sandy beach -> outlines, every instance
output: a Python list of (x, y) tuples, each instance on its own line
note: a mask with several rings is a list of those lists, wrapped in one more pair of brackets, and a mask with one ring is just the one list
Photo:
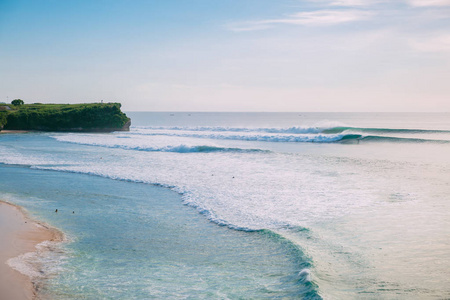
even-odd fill
[(12, 134), (23, 133), (27, 133), (30, 131), (24, 130), (2, 130), (1, 129), (0, 134)]
[(31, 278), (15, 270), (8, 265), (7, 261), (22, 254), (35, 251), (38, 244), (44, 241), (58, 241), (62, 240), (62, 234), (56, 230), (38, 222), (31, 220), (20, 207), (4, 202), (0, 201), (0, 239), (2, 242), (0, 244), (0, 299), (16, 300), (27, 299), (36, 299), (36, 287)]

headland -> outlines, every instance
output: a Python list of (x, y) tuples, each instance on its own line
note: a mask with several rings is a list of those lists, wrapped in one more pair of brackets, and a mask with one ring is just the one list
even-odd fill
[(132, 121), (122, 112), (120, 103), (93, 103), (71, 104), (47, 104), (35, 103), (33, 104), (22, 104), (18, 105), (6, 104), (0, 104), (0, 129), (9, 130), (43, 131), (82, 132), (99, 132), (128, 131)]

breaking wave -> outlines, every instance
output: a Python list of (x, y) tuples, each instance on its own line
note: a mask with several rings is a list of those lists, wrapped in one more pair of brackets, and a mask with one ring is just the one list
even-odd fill
[[(105, 141), (95, 141), (91, 139), (73, 135), (68, 136), (52, 136), (59, 141), (84, 145), (105, 147), (110, 148), (115, 148), (119, 149), (140, 151), (155, 152), (165, 152), (188, 153), (199, 153), (222, 152), (262, 152), (266, 150), (258, 149), (248, 149), (232, 147), (223, 147), (207, 145), (186, 145), (182, 144), (178, 145), (153, 146), (145, 145), (145, 143), (140, 145), (133, 145), (121, 143), (114, 143), (114, 140), (109, 139)], [(124, 138), (122, 135), (116, 138)]]
[[(450, 142), (450, 130), (405, 129), (387, 128), (341, 127), (327, 127), (313, 126), (309, 127), (269, 128), (238, 128), (216, 127), (137, 127), (129, 134), (133, 135), (156, 136), (165, 136), (206, 139), (274, 142), (315, 143), (329, 143), (357, 141), (374, 142), (410, 142), (422, 143), (426, 142), (437, 143), (446, 143)], [(448, 138), (436, 138), (435, 134), (444, 135), (448, 134)]]

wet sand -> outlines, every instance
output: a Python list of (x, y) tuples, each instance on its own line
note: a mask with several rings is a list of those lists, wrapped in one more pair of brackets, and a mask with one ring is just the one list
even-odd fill
[(14, 205), (0, 201), (0, 295), (0, 299), (16, 300), (29, 299), (36, 299), (36, 287), (31, 278), (11, 268), (6, 262), (10, 259), (25, 253), (36, 251), (36, 245), (44, 241), (62, 241), (62, 234), (58, 231), (38, 222), (34, 221), (27, 217), (22, 209)]
[(12, 134), (23, 133), (27, 133), (30, 131), (24, 130), (0, 130), (0, 134), (9, 134), (7, 133)]

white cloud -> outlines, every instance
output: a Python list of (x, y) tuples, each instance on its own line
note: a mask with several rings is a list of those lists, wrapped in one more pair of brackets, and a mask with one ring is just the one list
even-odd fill
[(439, 6), (450, 6), (450, 0), (408, 0), (410, 1), (406, 1), (411, 5), (416, 7), (420, 7)]
[(327, 6), (331, 6), (350, 7), (368, 7), (379, 3), (388, 2), (388, 0), (308, 0), (311, 2)]
[(330, 5), (335, 6), (363, 6), (367, 5), (367, 1), (361, 0), (338, 0), (330, 3)]
[(234, 23), (226, 25), (226, 28), (232, 31), (238, 32), (253, 31), (263, 30), (272, 27), (271, 25), (267, 24), (260, 23), (257, 21), (255, 22), (244, 22)]
[[(382, 3), (389, 4), (395, 4), (395, 2), (387, 0), (310, 0), (311, 2), (322, 3), (328, 6), (356, 7), (367, 7)], [(415, 7), (427, 7), (450, 6), (450, 0), (404, 0), (403, 2)]]
[(431, 37), (419, 39), (410, 39), (410, 45), (416, 50), (422, 52), (450, 52), (450, 34), (441, 34), (443, 35), (439, 35)]
[(316, 11), (300, 12), (289, 16), (285, 18), (270, 19), (232, 24), (229, 28), (234, 31), (248, 31), (266, 29), (274, 26), (278, 24), (298, 25), (309, 26), (327, 26), (358, 21), (370, 18), (374, 14), (370, 12), (362, 10), (318, 10)]
[(301, 12), (292, 16), (295, 18), (284, 20), (275, 20), (275, 22), (282, 23), (292, 24), (313, 25), (330, 25), (349, 22), (357, 21), (361, 20), (366, 19), (372, 16), (372, 13), (367, 11), (357, 10), (322, 10), (324, 11)]

